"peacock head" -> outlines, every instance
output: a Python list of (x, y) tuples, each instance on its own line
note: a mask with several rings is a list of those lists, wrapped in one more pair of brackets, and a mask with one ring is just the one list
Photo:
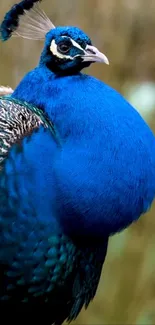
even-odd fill
[(19, 36), (25, 38), (36, 40), (45, 40), (45, 45), (40, 60), (40, 65), (46, 65), (52, 72), (59, 73), (69, 74), (76, 73), (86, 67), (95, 62), (102, 62), (106, 64), (109, 64), (107, 57), (96, 48), (92, 43), (90, 39), (83, 31), (76, 27), (55, 27), (39, 5), (40, 0), (23, 0), (18, 4), (14, 5), (6, 15), (0, 27), (1, 37), (2, 40), (6, 40), (12, 36)]
[(76, 27), (58, 27), (54, 29), (47, 33), (46, 37), (45, 46), (41, 56), (40, 64), (45, 64), (51, 70), (55, 72), (62, 72), (73, 73), (79, 71), (94, 62), (103, 62), (108, 64), (108, 60), (106, 56), (100, 52), (97, 48), (93, 46), (90, 39), (83, 31)]

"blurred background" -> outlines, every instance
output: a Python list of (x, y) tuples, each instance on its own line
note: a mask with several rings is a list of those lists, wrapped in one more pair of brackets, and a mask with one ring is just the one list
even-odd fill
[[(111, 65), (95, 64), (84, 72), (91, 74), (109, 84), (123, 94), (139, 112), (155, 132), (155, 9), (155, 0), (149, 0), (44, 0), (42, 6), (55, 25), (76, 25), (85, 31), (91, 38), (95, 46), (108, 56)], [(87, 310), (82, 312), (73, 325), (109, 325), (116, 324), (123, 325), (127, 324), (146, 325), (155, 325), (155, 207), (154, 203), (150, 212), (144, 216), (135, 224), (125, 231), (111, 238), (107, 257), (104, 266), (99, 287), (95, 298)], [(18, 39), (14, 38), (5, 43), (0, 43), (0, 85), (7, 86), (14, 88), (25, 74), (36, 66), (43, 46), (42, 42)], [(1, 0), (0, 21), (4, 14), (15, 2), (11, 0)]]

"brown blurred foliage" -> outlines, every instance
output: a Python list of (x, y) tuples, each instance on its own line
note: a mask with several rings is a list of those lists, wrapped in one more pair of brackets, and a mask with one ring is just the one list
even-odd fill
[[(47, 0), (43, 2), (42, 6), (49, 16), (55, 25), (76, 25), (85, 31), (91, 38), (96, 46), (108, 56), (110, 62), (110, 66), (96, 64), (91, 66), (86, 72), (93, 75), (109, 84), (118, 90), (123, 93), (124, 85), (130, 82), (151, 81), (155, 81), (155, 41), (154, 37), (155, 25), (155, 0)], [(153, 205), (149, 213), (144, 216), (135, 224), (125, 231), (113, 237), (110, 242), (107, 258), (105, 262), (99, 287), (95, 298), (86, 311), (82, 312), (74, 324), (129, 324), (138, 324), (143, 325), (155, 324), (155, 221), (154, 217), (155, 209), (155, 205)], [(0, 43), (0, 84), (7, 85), (14, 88), (23, 76), (37, 64), (43, 44), (41, 42), (16, 39), (14, 38), (5, 43)], [(0, 20), (3, 17), (5, 12), (14, 4), (14, 0), (1, 0), (1, 5)], [(155, 112), (150, 119), (150, 125), (155, 132)]]

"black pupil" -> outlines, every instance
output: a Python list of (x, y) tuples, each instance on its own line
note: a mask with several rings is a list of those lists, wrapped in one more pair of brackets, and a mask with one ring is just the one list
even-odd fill
[(66, 53), (69, 52), (70, 49), (72, 45), (72, 43), (68, 40), (64, 41), (62, 41), (62, 42), (58, 44), (58, 51), (62, 53)]

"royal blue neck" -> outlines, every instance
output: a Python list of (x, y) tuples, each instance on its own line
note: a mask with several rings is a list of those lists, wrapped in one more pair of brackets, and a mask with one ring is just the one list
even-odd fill
[[(46, 111), (58, 130), (62, 144), (61, 148), (55, 147), (54, 151), (43, 136), (41, 140), (41, 148), (34, 146), (30, 156), (33, 168), (41, 161), (38, 171), (38, 180), (42, 177), (40, 170), (44, 169), (44, 174), (51, 179), (51, 184), (48, 184), (48, 200), (50, 200), (50, 187), (55, 196), (54, 214), (58, 222), (67, 234), (82, 235), (102, 236), (116, 232), (126, 227), (148, 209), (153, 199), (155, 191), (155, 156), (154, 152), (155, 146), (154, 136), (146, 124), (139, 115), (125, 100), (121, 95), (103, 83), (89, 76), (80, 73), (73, 76), (58, 76), (42, 66), (35, 69), (25, 76), (14, 92), (13, 97), (29, 102)], [(37, 162), (33, 153), (39, 149)], [(47, 155), (43, 148), (46, 147)], [(53, 204), (53, 196), (50, 203)], [(44, 155), (43, 159), (38, 158)]]

